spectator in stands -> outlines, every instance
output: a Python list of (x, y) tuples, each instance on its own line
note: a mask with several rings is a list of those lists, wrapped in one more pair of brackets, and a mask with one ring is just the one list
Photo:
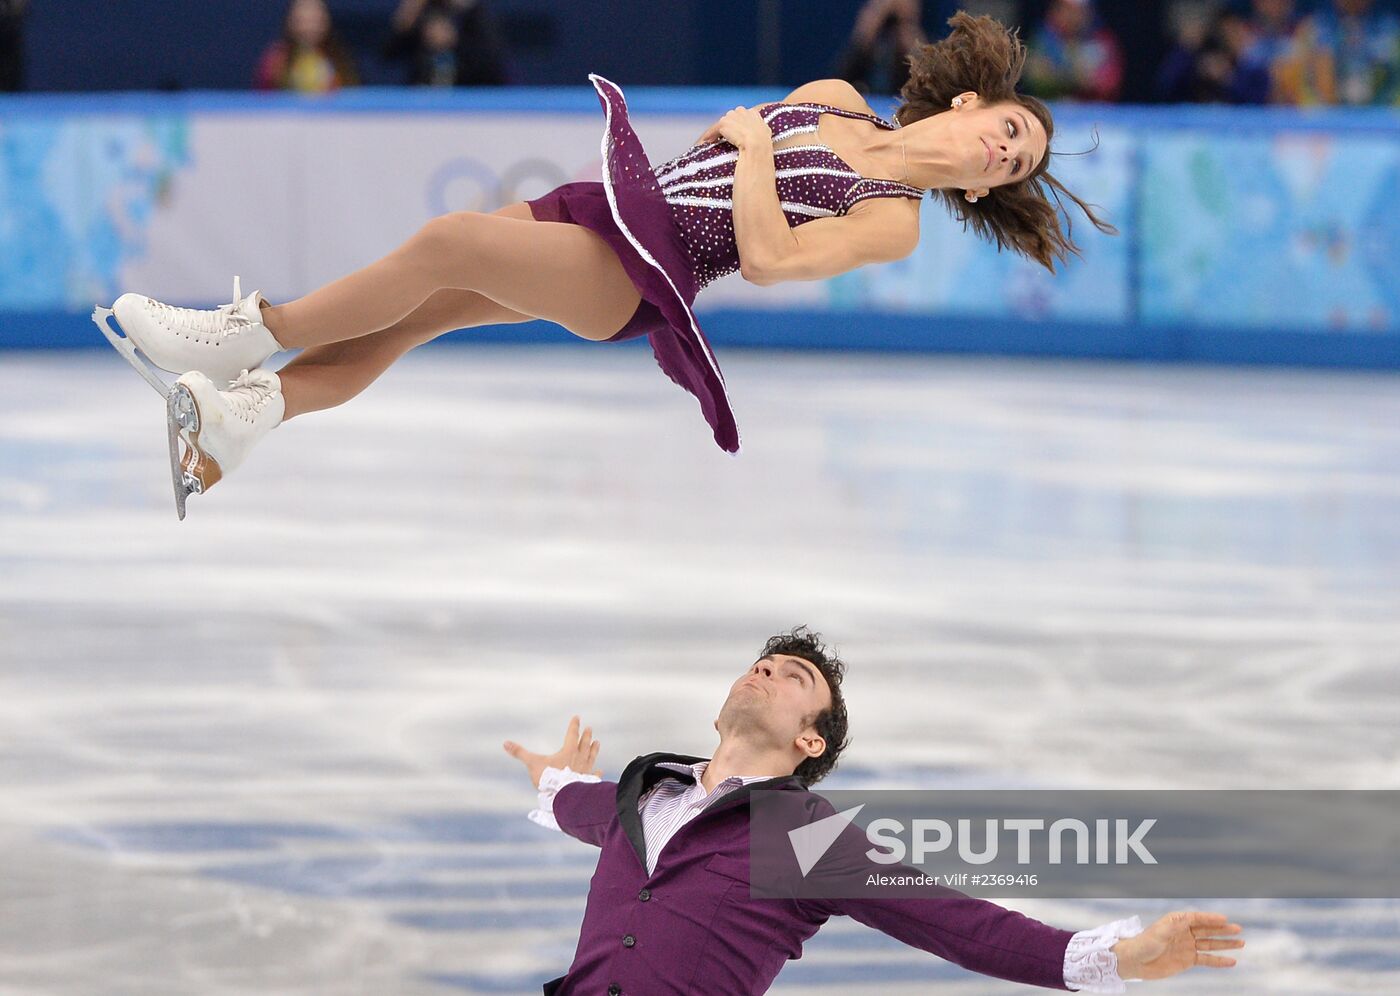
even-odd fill
[(1254, 39), (1250, 59), (1271, 67), (1291, 50), (1298, 25), (1298, 20), (1295, 0), (1252, 0), (1250, 7), (1249, 27)]
[(1157, 73), (1156, 95), (1159, 100), (1168, 103), (1196, 103), (1197, 64), (1205, 50), (1211, 33), (1210, 8), (1204, 3), (1179, 3), (1170, 9), (1170, 30), (1173, 44)]
[(841, 58), (837, 75), (864, 93), (894, 94), (900, 91), (909, 78), (908, 56), (927, 42), (922, 26), (922, 0), (868, 0), (859, 11), (847, 48)]
[(486, 5), (482, 0), (401, 0), (391, 21), (391, 35), (384, 52), (386, 58), (407, 60), (409, 67), (408, 82), (414, 85), (454, 86), (499, 85), (507, 82), (504, 48)]
[(1158, 73), (1157, 94), (1160, 99), (1169, 102), (1260, 104), (1269, 102), (1272, 85), (1269, 61), (1261, 48), (1249, 19), (1229, 9), (1215, 14), (1205, 5), (1188, 5), (1177, 8), (1175, 20), (1176, 44)]
[(23, 31), (24, 21), (27, 12), (28, 0), (0, 0), (0, 91), (18, 91), (24, 88)]
[(1029, 92), (1046, 99), (1069, 99), (1087, 101), (1112, 101), (1117, 99), (1122, 87), (1124, 68), (1121, 47), (1111, 30), (1099, 23), (1092, 0), (1052, 0), (1041, 29), (1032, 40), (1025, 74), (1026, 86)]
[(324, 0), (291, 0), (284, 23), (283, 37), (265, 49), (255, 72), (254, 86), (263, 90), (287, 90), (308, 93), (322, 93), (359, 83), (353, 58), (336, 35)]
[(1299, 27), (1292, 50), (1280, 60), (1277, 69), (1278, 94), (1283, 101), (1300, 105), (1333, 104), (1360, 105), (1390, 104), (1400, 102), (1400, 17), (1380, 9), (1374, 0), (1333, 0), (1317, 13), (1305, 19)]

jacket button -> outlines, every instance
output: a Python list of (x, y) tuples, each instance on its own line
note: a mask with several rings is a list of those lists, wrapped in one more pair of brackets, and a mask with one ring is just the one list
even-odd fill
[(622, 943), (624, 947), (631, 948), (635, 946), (636, 940), (633, 935), (627, 934), (622, 939)]
[(621, 996), (622, 990), (618, 984), (614, 983), (609, 986), (607, 992), (609, 996)]
[(638, 895), (638, 899), (643, 902), (649, 901), (651, 894), (649, 889), (643, 888)]

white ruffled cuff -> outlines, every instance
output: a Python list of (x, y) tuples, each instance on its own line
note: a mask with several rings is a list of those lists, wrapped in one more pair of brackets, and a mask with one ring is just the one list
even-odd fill
[(567, 767), (562, 770), (547, 766), (542, 773), (539, 781), (537, 807), (528, 813), (528, 819), (541, 826), (557, 831), (561, 831), (553, 813), (553, 801), (556, 794), (562, 787), (575, 782), (597, 783), (601, 779), (595, 775), (578, 773)]
[(1139, 917), (1134, 916), (1074, 934), (1070, 940), (1064, 956), (1064, 983), (1070, 990), (1104, 994), (1121, 994), (1126, 992), (1126, 986), (1118, 971), (1117, 955), (1110, 950), (1118, 940), (1135, 936), (1144, 930)]

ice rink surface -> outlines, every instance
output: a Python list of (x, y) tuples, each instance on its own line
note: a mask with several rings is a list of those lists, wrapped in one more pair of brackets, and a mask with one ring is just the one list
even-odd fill
[[(695, 408), (638, 349), (433, 347), (413, 354), (352, 405), (277, 428), (246, 465), (176, 522), (168, 484), (161, 401), (112, 353), (0, 354), (0, 992), (8, 994), (425, 994), (533, 992), (568, 966), (596, 851), (525, 821), (535, 794), (502, 739), (554, 750), (572, 712), (595, 726), (607, 773), (647, 750), (711, 751), (713, 718), (730, 683), (771, 633), (805, 622), (824, 632), (846, 656), (853, 743), (828, 787), (1400, 788), (1400, 380), (1370, 375), (747, 353), (723, 356), (747, 448), (737, 460), (715, 449)], [(1211, 901), (1247, 926), (1241, 967), (1150, 985), (1151, 993), (1400, 992), (1400, 903)], [(1010, 993), (1019, 989), (969, 974), (850, 922), (833, 920), (779, 978), (778, 993)], [(1070, 930), (1190, 904), (1035, 900), (1012, 905)]]

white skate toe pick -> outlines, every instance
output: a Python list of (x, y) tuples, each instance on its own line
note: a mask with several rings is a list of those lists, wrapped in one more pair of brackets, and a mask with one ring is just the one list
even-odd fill
[[(169, 394), (167, 404), (171, 465), (178, 515), (183, 520), (186, 497), (191, 494), (202, 494), (241, 464), (253, 446), (282, 420), (285, 407), (278, 375), (266, 370), (243, 370), (227, 391), (222, 391), (204, 374), (195, 370), (179, 377)], [(181, 440), (186, 445), (181, 453)]]
[(221, 387), (233, 381), (241, 371), (255, 369), (281, 348), (262, 321), (259, 291), (241, 298), (240, 280), (235, 276), (233, 303), (209, 310), (174, 307), (137, 294), (122, 294), (111, 310), (125, 335), (124, 346), (108, 327), (103, 331), (118, 349), (150, 382), (153, 378), (138, 364), (137, 349), (154, 367), (174, 373), (201, 372)]

